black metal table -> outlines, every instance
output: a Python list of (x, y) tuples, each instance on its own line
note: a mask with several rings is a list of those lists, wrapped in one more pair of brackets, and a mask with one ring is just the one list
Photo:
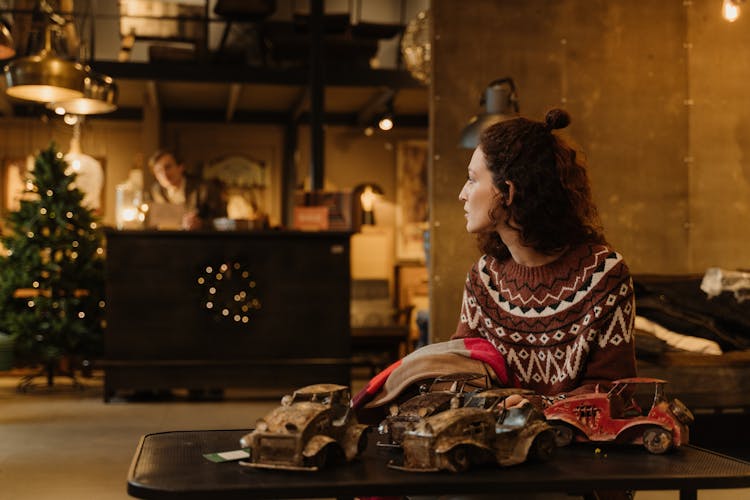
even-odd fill
[(697, 499), (697, 489), (750, 488), (750, 463), (693, 446), (687, 446), (667, 455), (651, 455), (641, 447), (599, 447), (589, 444), (574, 445), (558, 450), (557, 456), (547, 463), (529, 462), (509, 468), (483, 467), (460, 474), (446, 473), (408, 473), (387, 468), (387, 461), (398, 457), (396, 452), (380, 449), (372, 444), (359, 460), (317, 472), (268, 471), (244, 467), (235, 462), (214, 463), (205, 459), (202, 454), (237, 449), (240, 437), (248, 430), (212, 430), (208, 431), (178, 431), (144, 435), (140, 440), (127, 478), (127, 490), (132, 497), (157, 499), (170, 498), (303, 498), (490, 493), (503, 492), (511, 498), (516, 492), (553, 491), (580, 493), (592, 490), (680, 490), (681, 500)]

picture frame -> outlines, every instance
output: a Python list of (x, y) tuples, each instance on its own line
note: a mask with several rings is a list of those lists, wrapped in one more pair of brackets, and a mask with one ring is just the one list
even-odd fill
[[(2, 161), (2, 171), (0, 177), (2, 197), (1, 204), (1, 208), (3, 215), (20, 209), (20, 202), (26, 194), (26, 181), (29, 171), (33, 169), (35, 159), (34, 155), (29, 155), (25, 157), (5, 157)], [(106, 201), (106, 158), (97, 156), (98, 157), (90, 157), (98, 163), (101, 169), (101, 178), (97, 180), (96, 184), (100, 186), (98, 197), (98, 208), (94, 208), (94, 212), (99, 215), (103, 214)]]
[(425, 239), (425, 232), (429, 226), (428, 181), (428, 143), (424, 140), (408, 140), (397, 143), (396, 208), (396, 256), (398, 261), (411, 261), (426, 262)]

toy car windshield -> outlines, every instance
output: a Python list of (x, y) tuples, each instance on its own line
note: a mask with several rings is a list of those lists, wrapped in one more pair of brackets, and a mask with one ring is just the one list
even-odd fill
[(319, 384), (321, 385), (302, 388), (294, 392), (288, 402), (288, 404), (303, 402), (313, 402), (326, 405), (332, 405), (341, 404), (345, 401), (349, 401), (350, 397), (348, 388), (341, 386), (336, 386), (332, 384)]
[(515, 388), (499, 388), (495, 389), (491, 389), (473, 394), (467, 399), (463, 406), (471, 408), (490, 409), (502, 404), (502, 403), (508, 396), (515, 395), (521, 395), (523, 396), (533, 394), (533, 391)]
[(428, 392), (444, 391), (448, 391), (456, 393), (471, 392), (479, 390), (483, 390), (492, 386), (488, 374), (472, 373), (454, 373), (435, 378), (429, 387)]

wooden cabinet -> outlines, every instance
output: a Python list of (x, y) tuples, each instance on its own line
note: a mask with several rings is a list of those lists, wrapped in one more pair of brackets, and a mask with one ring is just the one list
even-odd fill
[(348, 233), (253, 232), (107, 231), (107, 326), (105, 334), (105, 401), (120, 389), (137, 389), (254, 387), (284, 390), (306, 384), (322, 382), (349, 383), (350, 330), (349, 323), (350, 271)]

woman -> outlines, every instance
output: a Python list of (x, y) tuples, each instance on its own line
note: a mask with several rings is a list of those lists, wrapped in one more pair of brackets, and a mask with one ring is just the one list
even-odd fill
[(568, 126), (570, 118), (566, 110), (552, 109), (543, 123), (519, 118), (498, 123), (485, 130), (468, 166), (468, 178), (459, 195), (466, 212), (466, 230), (477, 235), (480, 249), (484, 254), (472, 268), (466, 280), (459, 324), (453, 338), (481, 337), (491, 342), (504, 358), (510, 373), (521, 386), (549, 396), (635, 375), (633, 324), (635, 313), (632, 281), (622, 257), (608, 246), (601, 231), (584, 164), (575, 151), (552, 131)]
[[(373, 379), (356, 397), (354, 405), (366, 419), (372, 417), (362, 410), (375, 409), (390, 401), (388, 383), (397, 375), (406, 382), (392, 384), (391, 395), (420, 376), (429, 360), (447, 365), (441, 355), (454, 354), (448, 368), (456, 369), (458, 359), (482, 360), (502, 383), (532, 389), (539, 395), (550, 396), (590, 389), (595, 385), (635, 375), (635, 357), (632, 331), (635, 314), (632, 280), (622, 257), (608, 246), (602, 234), (583, 161), (553, 130), (566, 127), (571, 121), (567, 112), (556, 108), (547, 114), (544, 123), (518, 118), (495, 124), (484, 132), (468, 166), (468, 177), (458, 197), (464, 204), (467, 231), (477, 234), (482, 256), (467, 276), (458, 328), (451, 341), (423, 347), (393, 365)], [(586, 496), (610, 500), (633, 498), (629, 491), (597, 491)], [(538, 499), (573, 498), (563, 493), (531, 493), (513, 498)], [(439, 498), (482, 500), (497, 495), (471, 495)], [(505, 399), (508, 406), (525, 404), (523, 396), (515, 395)], [(488, 345), (503, 364), (483, 350)], [(532, 397), (534, 404), (543, 405), (541, 398)], [(458, 348), (452, 343), (462, 341)]]
[[(466, 213), (466, 230), (477, 235), (482, 256), (467, 276), (458, 329), (450, 341), (425, 346), (390, 366), (367, 384), (353, 400), (363, 420), (377, 422), (387, 404), (408, 398), (420, 381), (451, 371), (480, 371), (487, 366), (497, 386), (522, 386), (544, 396), (584, 390), (622, 378), (635, 376), (633, 325), (635, 315), (632, 281), (622, 257), (605, 243), (591, 195), (585, 167), (575, 151), (552, 131), (566, 127), (571, 120), (567, 112), (556, 108), (548, 113), (544, 123), (518, 118), (492, 125), (484, 133), (468, 167), (468, 178), (459, 195)], [(534, 404), (544, 404), (537, 397)]]

